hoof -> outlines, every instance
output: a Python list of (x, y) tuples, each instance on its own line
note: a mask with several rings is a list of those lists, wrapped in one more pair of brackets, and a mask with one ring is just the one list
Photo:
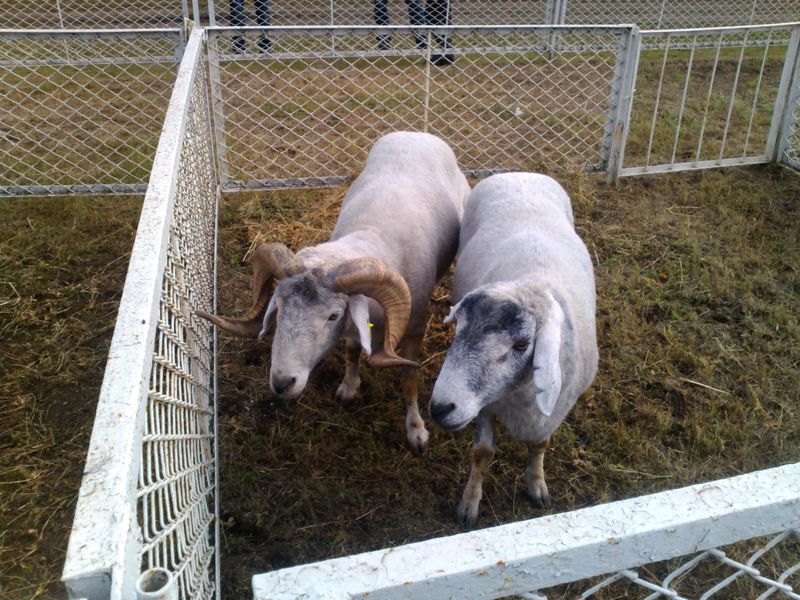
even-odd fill
[(542, 509), (551, 507), (551, 501), (545, 481), (542, 479), (537, 479), (530, 482), (527, 487), (527, 494), (528, 498), (535, 507)]
[(458, 506), (457, 505), (456, 513), (458, 524), (465, 529), (469, 529), (473, 528), (477, 521), (478, 517), (478, 513), (479, 503), (469, 503), (462, 499)]
[(410, 448), (415, 454), (420, 455), (427, 449), (429, 437), (429, 433), (424, 427), (421, 427), (408, 429), (406, 433), (407, 441)]
[(355, 398), (360, 384), (360, 378), (350, 383), (344, 381), (338, 386), (336, 393), (336, 399), (342, 401), (349, 401)]

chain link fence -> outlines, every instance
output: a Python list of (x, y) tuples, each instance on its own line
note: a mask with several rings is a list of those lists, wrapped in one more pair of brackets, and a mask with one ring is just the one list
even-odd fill
[(316, 596), (316, 590), (324, 590), (326, 600), (365, 598), (380, 600), (519, 598), (527, 600), (551, 600), (647, 598), (763, 600), (770, 597), (800, 598), (796, 590), (800, 573), (800, 490), (797, 485), (800, 463), (702, 484), (430, 540), (263, 573), (253, 577), (255, 600), (282, 600)]
[(0, 4), (0, 29), (81, 29), (98, 28), (102, 29), (121, 28), (173, 28), (181, 26), (189, 14), (187, 0), (3, 0)]
[[(181, 598), (213, 598), (219, 595), (215, 427), (215, 342), (210, 324), (195, 317), (196, 310), (214, 311), (216, 212), (220, 180), (227, 189), (322, 185), (343, 181), (356, 173), (374, 139), (394, 129), (424, 129), (443, 137), (457, 150), (461, 164), (473, 175), (501, 169), (612, 169), (625, 127), (640, 48), (635, 27), (549, 27), (357, 28), (215, 28), (193, 31), (176, 79), (173, 54), (162, 52), (165, 62), (149, 63), (146, 54), (104, 45), (102, 66), (155, 64), (170, 72), (175, 85), (156, 152), (148, 165), (149, 183), (105, 375), (63, 577), (73, 597), (129, 598), (141, 571), (168, 570)], [(510, 571), (502, 559), (474, 571), (459, 598), (480, 595), (485, 584), (505, 586), (518, 572), (522, 583), (531, 584), (530, 573), (547, 574), (550, 584), (532, 585), (554, 597), (625, 597), (644, 589), (678, 599), (704, 590), (707, 597), (799, 596), (788, 587), (798, 572), (796, 465), (741, 477), (750, 483), (728, 480), (666, 493), (650, 508), (648, 496), (588, 510), (585, 529), (575, 529), (575, 572), (553, 567), (552, 545), (539, 552), (546, 568)], [(645, 51), (639, 62), (639, 101), (644, 103), (642, 126), (652, 141), (642, 156), (657, 157), (663, 151), (674, 167), (684, 152), (681, 130), (700, 132), (701, 143), (719, 152), (735, 138), (745, 147), (770, 148), (770, 137), (784, 136), (787, 163), (797, 150), (799, 28), (794, 26), (790, 45), (771, 44), (776, 27), (750, 27), (731, 31), (672, 33), (679, 51)], [(7, 59), (14, 67), (59, 73), (65, 68), (98, 68), (95, 58), (67, 56), (62, 41), (74, 42), (68, 33), (40, 33), (62, 58), (15, 53)], [(281, 582), (291, 571), (258, 577), (257, 592), (296, 594), (298, 589)], [(779, 530), (786, 532), (725, 554), (716, 547)], [(668, 520), (683, 518), (686, 505), (705, 514), (704, 521), (685, 519), (679, 536)], [(695, 40), (736, 34), (739, 47), (719, 43), (709, 51)], [(656, 552), (644, 553), (640, 535), (669, 540)], [(416, 588), (422, 598), (443, 578), (436, 570)], [(552, 516), (565, 521), (554, 529), (569, 538), (575, 514)], [(701, 549), (702, 554), (666, 566), (651, 563)], [(123, 39), (158, 39), (160, 32), (127, 33)], [(549, 527), (547, 517), (509, 527)], [(663, 136), (658, 131), (662, 119), (679, 126)], [(113, 111), (141, 117), (127, 105), (111, 105)], [(549, 587), (581, 580), (565, 593)], [(616, 510), (604, 533), (597, 524)], [(629, 140), (627, 159), (637, 156), (636, 145)], [(391, 593), (406, 589), (405, 574)], [(107, 42), (103, 31), (86, 39)], [(587, 538), (593, 531), (598, 537), (586, 551)], [(748, 45), (749, 36), (760, 37), (758, 47)], [(421, 567), (407, 577), (425, 578)], [(627, 547), (627, 563), (615, 555)], [(613, 571), (611, 578), (584, 579)], [(526, 535), (519, 539), (542, 540), (543, 535)], [(686, 125), (693, 110), (698, 124)], [(262, 587), (275, 578), (278, 588)], [(783, 97), (791, 110), (779, 109)], [(655, 515), (666, 522), (655, 528)]]
[(552, 23), (552, 11), (556, 0), (406, 0), (402, 1), (370, 0), (209, 0), (209, 12), (214, 16), (212, 25), (302, 26), (317, 25), (337, 25), (341, 26), (362, 25), (444, 25), (448, 24), (475, 25), (543, 24)]
[(182, 33), (178, 30), (149, 30), (143, 31), (83, 32), (50, 31), (46, 32), (0, 31), (0, 195), (144, 192), (182, 50)]
[(215, 339), (211, 324), (195, 316), (196, 310), (215, 312), (216, 215), (218, 192), (211, 135), (208, 81), (202, 49), (203, 31), (196, 30), (187, 48), (169, 108), (144, 203), (107, 364), (63, 576), (72, 597), (127, 599), (134, 597), (136, 579), (161, 568), (170, 574), (162, 583), (176, 588), (176, 598), (218, 598), (216, 431)]
[[(405, 129), (427, 131), (441, 137), (457, 149), (461, 166), (472, 175), (511, 169), (535, 170), (547, 166), (574, 169), (603, 170), (607, 159), (611, 124), (618, 110), (614, 98), (621, 85), (623, 58), (631, 48), (631, 28), (525, 28), (382, 29), (356, 28), (210, 30), (212, 91), (223, 184), (226, 189), (315, 185), (341, 182), (356, 173), (373, 141), (390, 130)], [(613, 51), (593, 51), (595, 46), (614, 47)], [(267, 43), (270, 53), (257, 53)]]
[(423, 20), (429, 25), (455, 24), (459, 25), (604, 24), (632, 23), (644, 29), (733, 26), (790, 22), (796, 20), (800, 10), (800, 2), (793, 0), (643, 0), (604, 2), (594, 2), (586, 0), (408, 0), (399, 2), (339, 0), (209, 0), (208, 11), (214, 16), (212, 25), (300, 26), (313, 25), (421, 25)]

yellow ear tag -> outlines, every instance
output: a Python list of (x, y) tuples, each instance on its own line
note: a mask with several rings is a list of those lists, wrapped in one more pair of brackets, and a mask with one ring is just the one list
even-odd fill
[(374, 324), (371, 322), (368, 323), (369, 325), (370, 330), (372, 327), (373, 329)]

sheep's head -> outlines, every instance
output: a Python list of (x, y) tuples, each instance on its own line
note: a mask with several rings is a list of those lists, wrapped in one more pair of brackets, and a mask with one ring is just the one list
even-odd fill
[(335, 344), (341, 335), (348, 317), (349, 294), (334, 291), (325, 285), (318, 273), (312, 271), (278, 281), (265, 320), (265, 329), (271, 316), (275, 314), (275, 332), (272, 345), (272, 356), (270, 374), (270, 386), (274, 393), (285, 398), (293, 398), (300, 394), (305, 386), (310, 372)]
[(460, 429), (473, 420), (482, 409), (510, 393), (530, 385), (532, 379), (534, 399), (539, 410), (547, 416), (551, 413), (560, 392), (561, 378), (559, 358), (563, 312), (549, 293), (534, 293), (507, 283), (470, 292), (451, 311), (445, 322), (457, 321), (456, 334), (434, 387), (429, 408), (432, 418), (447, 431)]
[[(234, 319), (197, 312), (231, 334), (247, 337), (263, 337), (268, 331), (272, 322), (276, 322), (269, 382), (273, 392), (284, 398), (294, 398), (302, 392), (312, 369), (333, 346), (343, 331), (348, 314), (358, 329), (363, 347), (369, 355), (371, 351), (366, 297), (373, 297), (382, 307), (386, 316), (384, 348), (370, 355), (369, 363), (374, 366), (419, 366), (396, 355), (394, 349), (404, 333), (410, 313), (410, 294), (404, 279), (380, 260), (368, 258), (350, 260), (331, 268), (307, 271), (302, 262), (281, 244), (261, 244), (252, 257), (254, 275), (253, 306), (242, 318)], [(270, 296), (276, 278), (275, 293)]]

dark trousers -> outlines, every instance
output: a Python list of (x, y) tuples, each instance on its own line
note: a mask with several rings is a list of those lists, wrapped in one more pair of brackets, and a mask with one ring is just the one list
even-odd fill
[[(426, 4), (426, 21), (428, 26), (448, 26), (451, 24), (452, 16), (451, 8), (449, 0), (428, 0)], [(439, 35), (434, 35), (434, 38), (440, 47), (447, 52), (452, 46), (451, 40), (449, 36)], [(453, 56), (447, 53), (444, 57), (438, 56), (431, 57), (435, 63), (449, 63), (453, 61)]]
[(447, 0), (429, 0), (426, 4), (425, 13), (426, 23), (429, 25), (441, 25), (446, 26), (451, 24), (451, 17), (450, 2)]
[[(232, 26), (245, 26), (244, 0), (229, 0), (230, 22)], [(256, 25), (261, 26), (270, 26), (269, 0), (254, 0), (254, 4), (256, 21)]]
[[(410, 24), (416, 26), (421, 26), (425, 25), (425, 13), (420, 0), (406, 0), (408, 11)], [(388, 12), (388, 0), (373, 0), (373, 14), (375, 24), (379, 26), (386, 26), (390, 24)]]

